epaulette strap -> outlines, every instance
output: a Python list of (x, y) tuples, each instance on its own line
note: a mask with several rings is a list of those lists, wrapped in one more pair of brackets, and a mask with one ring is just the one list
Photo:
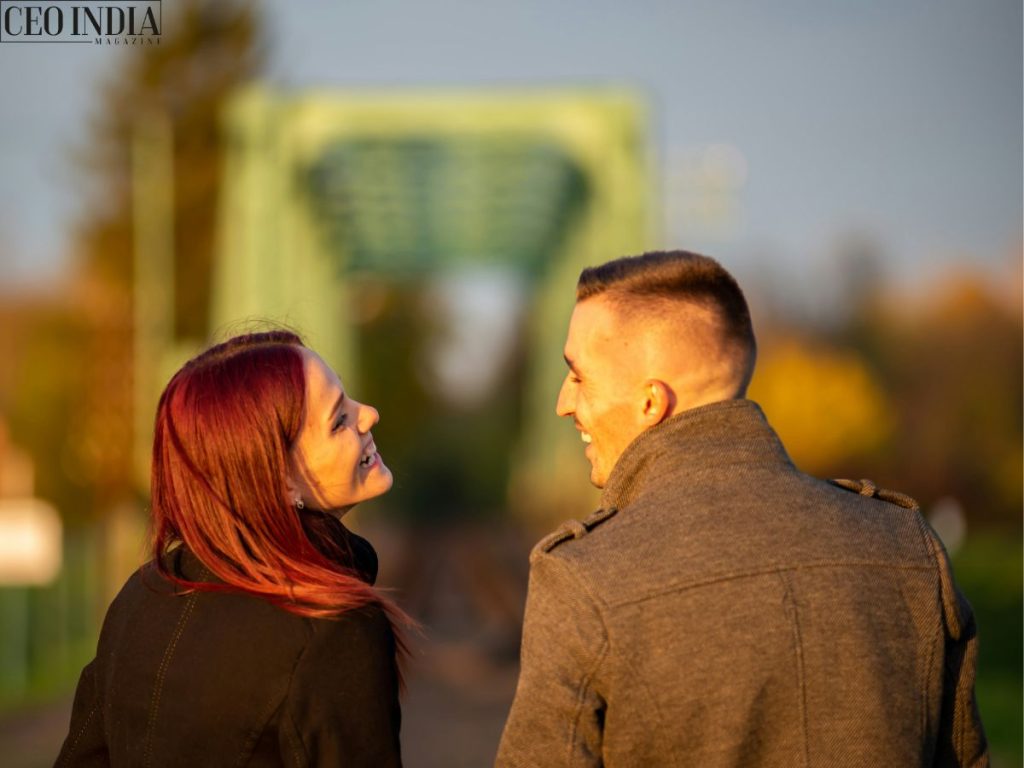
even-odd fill
[(619, 511), (616, 507), (600, 508), (592, 513), (582, 521), (587, 530), (589, 531), (613, 516)]
[(618, 510), (614, 506), (606, 509), (600, 509), (589, 515), (583, 520), (571, 519), (564, 522), (557, 529), (540, 540), (531, 553), (530, 558), (531, 562), (542, 553), (549, 552), (562, 543), (573, 539), (579, 539), (603, 522), (616, 514)]
[(871, 481), (866, 479), (859, 480), (841, 479), (834, 479), (829, 481), (834, 485), (867, 497), (876, 498), (899, 506), (908, 509), (919, 510), (920, 506), (917, 501), (908, 495), (895, 491), (879, 488)]

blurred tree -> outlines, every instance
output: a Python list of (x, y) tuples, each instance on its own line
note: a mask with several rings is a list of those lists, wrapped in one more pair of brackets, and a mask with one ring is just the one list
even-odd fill
[(864, 307), (871, 305), (876, 295), (884, 289), (884, 266), (886, 259), (884, 252), (874, 238), (864, 233), (851, 233), (840, 239), (834, 255), (841, 291), (832, 308), (839, 323), (845, 325), (856, 321)]
[(366, 398), (384, 415), (374, 430), (375, 440), (396, 478), (394, 489), (381, 503), (394, 516), (415, 525), (431, 526), (492, 516), (504, 506), (508, 482), (508, 447), (513, 441), (521, 417), (523, 354), (520, 343), (507, 352), (509, 359), (505, 373), (483, 402), (462, 405), (446, 401), (428, 384), (429, 376), (424, 373), (424, 351), (429, 348), (428, 341), (443, 331), (443, 323), (424, 296), (427, 291), (421, 280), (365, 279), (358, 292), (360, 306), (355, 315), (361, 318), (359, 357), (360, 388)]
[[(414, 459), (418, 436), (422, 436), (437, 407), (426, 390), (416, 369), (417, 351), (422, 348), (425, 337), (436, 330), (434, 321), (419, 311), (421, 290), (414, 281), (392, 282), (367, 279), (353, 292), (359, 305), (356, 315), (360, 323), (358, 363), (360, 389), (353, 393), (355, 397), (371, 404), (382, 414), (381, 422), (373, 428), (375, 441), (385, 461), (396, 477), (395, 488), (384, 501), (386, 507), (405, 510), (411, 493), (407, 482)], [(441, 478), (436, 478), (438, 485), (442, 485)]]
[(791, 335), (773, 337), (769, 334), (767, 340), (762, 340), (758, 363), (749, 396), (761, 404), (797, 466), (812, 474), (833, 474), (853, 460), (869, 456), (884, 445), (891, 432), (891, 409), (883, 391), (861, 357), (854, 351), (831, 348), (820, 342), (808, 342)]
[(919, 500), (927, 514), (939, 500), (953, 499), (971, 523), (1020, 530), (1024, 474), (1022, 380), (1024, 376), (1021, 300), (1018, 277), (994, 280), (978, 272), (961, 271), (913, 292), (892, 288), (881, 271), (882, 258), (867, 241), (851, 241), (841, 260), (842, 273), (850, 280), (848, 293), (830, 323), (813, 326), (779, 308), (759, 330), (761, 349), (750, 396), (762, 403), (799, 467), (820, 476), (869, 477), (880, 485), (905, 491)]
[(847, 340), (862, 349), (879, 371), (885, 389), (891, 394), (898, 421), (892, 450), (879, 469), (894, 477), (926, 505), (949, 495), (961, 502), (970, 520), (1019, 529), (1024, 467), (1021, 383), (1024, 378), (1024, 355), (1021, 348), (1022, 328), (1020, 297), (1007, 301), (978, 274), (966, 273), (951, 276), (916, 303), (894, 296), (865, 303), (847, 331)]
[(74, 153), (89, 193), (75, 238), (79, 269), (75, 282), (77, 307), (85, 330), (81, 353), (86, 366), (72, 423), (72, 462), (94, 481), (101, 507), (132, 492), (132, 280), (133, 274), (132, 146), (139, 119), (151, 113), (167, 117), (173, 134), (174, 332), (176, 338), (203, 338), (207, 331), (211, 272), (223, 142), (220, 129), (220, 109), (234, 89), (257, 71), (263, 52), (261, 24), (254, 5), (238, 2), (188, 0), (177, 7), (173, 19), (168, 19), (160, 45), (125, 49), (121, 65), (103, 86), (83, 142)]
[(9, 432), (12, 446), (27, 453), (32, 463), (28, 483), (32, 487), (22, 491), (46, 498), (63, 510), (75, 509), (89, 497), (85, 479), (77, 475), (68, 442), (68, 426), (76, 417), (76, 398), (83, 385), (82, 328), (69, 308), (66, 295), (58, 292), (50, 295), (22, 294), (5, 298), (0, 316), (5, 331), (0, 349), (3, 359), (15, 363), (3, 366), (3, 374), (0, 378), (0, 420)]
[(176, 18), (168, 22), (161, 45), (126, 49), (123, 64), (103, 86), (84, 143), (74, 154), (94, 193), (79, 225), (79, 240), (87, 270), (126, 288), (131, 286), (132, 244), (132, 145), (139, 119), (153, 112), (169, 118), (174, 136), (175, 328), (178, 336), (202, 337), (206, 334), (216, 206), (219, 193), (223, 142), (220, 127), (222, 105), (235, 89), (258, 71), (264, 51), (260, 21), (252, 4), (219, 0), (187, 0), (176, 9)]

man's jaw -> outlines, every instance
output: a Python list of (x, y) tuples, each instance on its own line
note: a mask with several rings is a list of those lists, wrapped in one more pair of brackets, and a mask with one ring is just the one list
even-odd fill
[(593, 439), (592, 435), (584, 430), (577, 424), (581, 439), (584, 445), (584, 457), (591, 463), (592, 467), (596, 467), (596, 462), (597, 458), (596, 453), (596, 447), (593, 443)]

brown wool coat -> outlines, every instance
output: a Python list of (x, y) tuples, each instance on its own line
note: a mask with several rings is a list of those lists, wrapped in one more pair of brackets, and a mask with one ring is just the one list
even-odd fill
[(802, 766), (987, 766), (988, 753), (973, 694), (977, 640), (971, 608), (955, 586), (944, 549), (909, 498), (855, 482), (846, 489), (797, 472), (756, 403), (735, 399), (685, 412), (642, 434), (624, 452), (607, 482), (600, 510), (585, 521), (572, 521), (541, 542), (533, 552), (518, 689), (496, 761), (503, 768), (543, 766), (668, 766), (794, 768)]

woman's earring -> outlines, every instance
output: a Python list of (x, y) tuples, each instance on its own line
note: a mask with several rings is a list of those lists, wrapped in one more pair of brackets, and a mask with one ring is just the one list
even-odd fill
[(295, 506), (297, 510), (303, 510), (305, 506), (304, 503), (301, 498), (295, 500), (294, 506)]

